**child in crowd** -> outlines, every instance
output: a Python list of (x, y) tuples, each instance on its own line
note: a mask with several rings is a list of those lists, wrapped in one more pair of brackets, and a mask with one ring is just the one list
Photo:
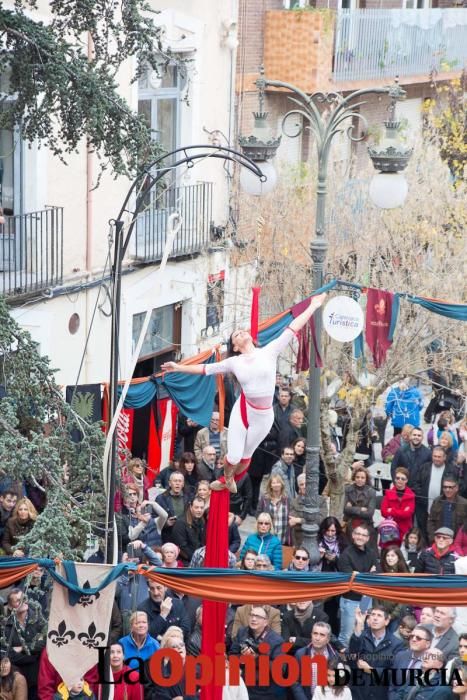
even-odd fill
[(88, 684), (82, 677), (81, 679), (73, 684), (68, 686), (64, 683), (61, 683), (58, 687), (57, 691), (54, 696), (54, 700), (96, 700), (95, 696)]

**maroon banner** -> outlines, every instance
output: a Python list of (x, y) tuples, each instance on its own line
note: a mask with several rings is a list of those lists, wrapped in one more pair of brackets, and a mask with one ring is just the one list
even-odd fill
[(380, 367), (385, 361), (387, 351), (393, 342), (388, 339), (391, 323), (392, 311), (392, 307), (394, 295), (390, 292), (372, 288), (369, 288), (367, 292), (366, 322), (365, 337), (372, 354), (374, 364), (376, 368)]

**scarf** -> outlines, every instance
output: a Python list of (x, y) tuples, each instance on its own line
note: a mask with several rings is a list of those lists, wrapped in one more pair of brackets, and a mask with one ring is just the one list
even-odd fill
[(446, 550), (442, 550), (444, 551), (440, 553), (435, 542), (431, 547), (432, 550), (436, 558), (439, 559), (446, 555), (455, 551), (454, 545), (453, 544), (449, 546)]
[(313, 604), (310, 604), (306, 609), (302, 611), (295, 608), (293, 614), (295, 619), (299, 622), (302, 627), (303, 623), (312, 616), (313, 610)]
[(339, 544), (337, 538), (337, 536), (330, 538), (323, 534), (323, 538), (322, 543), (323, 543), (325, 548), (333, 554), (337, 555), (338, 557), (340, 552), (339, 549)]

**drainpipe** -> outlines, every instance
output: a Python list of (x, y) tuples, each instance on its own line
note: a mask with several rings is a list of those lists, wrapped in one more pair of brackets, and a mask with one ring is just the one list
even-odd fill
[[(93, 267), (93, 198), (94, 194), (93, 189), (94, 184), (93, 179), (94, 154), (92, 152), (88, 139), (86, 142), (86, 255), (85, 259), (86, 271), (89, 279), (91, 275)], [(87, 338), (92, 314), (91, 305), (91, 298), (93, 293), (89, 288), (85, 293), (85, 338)], [(89, 344), (85, 353), (82, 381), (87, 384), (91, 381), (90, 372), (90, 363), (91, 345)], [(91, 33), (88, 31), (87, 44), (87, 57), (89, 62), (93, 61), (94, 53), (94, 45)], [(99, 289), (96, 294), (100, 294)]]

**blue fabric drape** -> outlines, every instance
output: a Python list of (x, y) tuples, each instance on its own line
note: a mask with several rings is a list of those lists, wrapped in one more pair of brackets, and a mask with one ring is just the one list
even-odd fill
[[(203, 426), (208, 426), (210, 422), (211, 418), (216, 390), (216, 380), (215, 376), (209, 376), (185, 374), (178, 372), (169, 373), (157, 378), (157, 383), (163, 385), (182, 413), (188, 418)], [(213, 354), (204, 364), (215, 362), (215, 357)]]
[(261, 348), (266, 345), (270, 342), (278, 338), (288, 325), (293, 321), (293, 317), (291, 313), (287, 313), (282, 317), (275, 322), (269, 327), (262, 330), (258, 333), (258, 343)]
[(398, 293), (394, 293), (393, 300), (391, 312), (391, 318), (390, 327), (388, 333), (388, 340), (392, 343), (397, 321), (399, 312), (400, 304), (400, 297)]
[[(119, 578), (122, 574), (126, 573), (131, 566), (125, 563), (118, 564), (111, 569), (108, 574), (97, 587), (83, 589), (78, 584), (75, 562), (68, 560), (62, 562), (66, 575), (66, 579), (56, 572), (55, 568), (50, 568), (49, 571), (52, 577), (61, 584), (66, 586), (68, 590), (69, 604), (72, 606), (76, 605), (82, 595), (91, 595), (95, 594), (103, 589), (108, 585)], [(132, 568), (136, 569), (135, 563)]]
[[(124, 401), (124, 408), (130, 409), (131, 408), (136, 409), (144, 407), (154, 399), (157, 391), (157, 385), (151, 378), (148, 381), (137, 384), (130, 385)], [(118, 387), (118, 395), (120, 398), (122, 387)]]
[(467, 321), (467, 305), (455, 304), (453, 303), (431, 300), (421, 297), (411, 295), (407, 295), (406, 299), (412, 303), (417, 304), (432, 312), (454, 320)]

